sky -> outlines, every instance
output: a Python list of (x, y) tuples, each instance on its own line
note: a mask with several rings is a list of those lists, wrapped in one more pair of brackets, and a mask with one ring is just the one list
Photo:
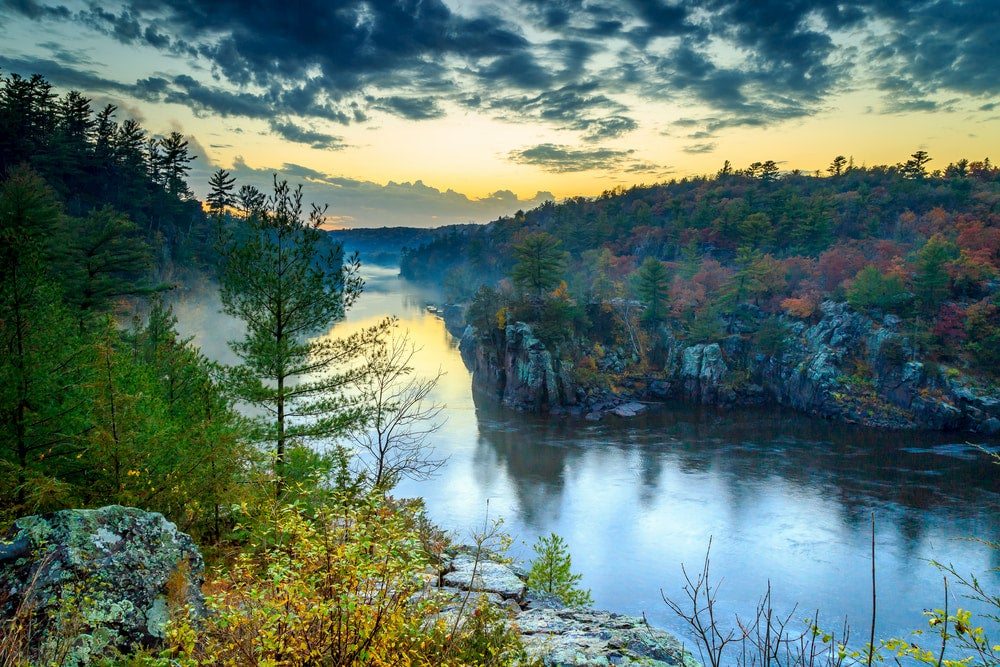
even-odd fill
[(204, 0), (96, 2), (0, 0), (0, 74), (41, 74), (60, 91), (79, 90), (98, 108), (115, 103), (118, 121), (133, 117), (154, 135), (182, 131), (197, 156), (188, 182), (204, 198), (210, 174), (220, 167), (267, 192), (274, 175), (303, 185), (307, 200), (328, 204), (332, 224), (348, 227), (432, 226), (492, 220), (550, 199), (596, 195), (613, 188), (715, 173), (727, 159), (736, 168), (772, 159), (784, 170), (824, 171), (836, 155), (849, 156), (859, 165), (898, 164), (920, 149), (929, 152), (931, 170), (962, 158), (1000, 161), (1000, 0), (293, 0)]

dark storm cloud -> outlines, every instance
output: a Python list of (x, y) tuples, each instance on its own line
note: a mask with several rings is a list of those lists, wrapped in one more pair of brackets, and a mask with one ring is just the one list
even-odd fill
[(0, 4), (0, 11), (9, 10), (35, 20), (51, 18), (60, 19), (68, 19), (72, 16), (72, 12), (66, 7), (62, 5), (51, 6), (40, 3), (33, 0), (3, 0)]
[(916, 98), (941, 89), (976, 96), (997, 96), (1000, 91), (1000, 60), (995, 57), (1000, 41), (1000, 11), (995, 0), (925, 0), (908, 5), (908, 11), (895, 16), (894, 31), (881, 47), (890, 68), (886, 77), (909, 89)]
[(724, 37), (751, 54), (744, 72), (748, 80), (760, 85), (766, 84), (773, 93), (792, 95), (804, 101), (814, 101), (830, 92), (843, 78), (846, 73), (833, 57), (837, 48), (829, 34), (821, 30), (827, 29), (827, 15), (839, 27), (850, 27), (852, 21), (860, 21), (864, 16), (859, 12), (843, 10), (831, 0), (711, 0), (704, 6), (710, 13), (710, 30), (713, 35)]
[(677, 5), (657, 0), (630, 0), (624, 5), (640, 20), (642, 25), (632, 29), (628, 32), (629, 37), (639, 48), (645, 48), (651, 39), (658, 37), (676, 37), (683, 36), (700, 39), (705, 36), (705, 31), (690, 22), (690, 9), (682, 5)]
[(384, 98), (368, 98), (373, 108), (391, 112), (395, 115), (412, 120), (425, 120), (443, 117), (445, 114), (433, 98), (411, 98), (399, 96), (393, 96)]
[(638, 128), (638, 123), (626, 114), (628, 108), (599, 91), (601, 85), (595, 81), (562, 87), (556, 90), (547, 91), (532, 97), (524, 96), (497, 98), (490, 103), (492, 109), (502, 113), (503, 117), (515, 121), (539, 121), (551, 124), (559, 128), (579, 132), (585, 141), (591, 142), (620, 137)]
[(638, 124), (634, 119), (624, 116), (611, 116), (590, 121), (577, 121), (578, 129), (585, 130), (584, 140), (590, 142), (597, 142), (622, 136), (638, 128)]
[[(46, 59), (26, 58), (9, 58), (0, 53), (0, 68), (26, 77), (35, 74), (40, 74), (50, 82), (67, 88), (81, 90), (99, 90), (127, 92), (130, 87), (104, 78), (87, 70), (85, 61), (58, 61)], [(59, 51), (62, 56), (70, 56), (69, 52)]]
[[(0, 0), (0, 12), (39, 21), (70, 20), (95, 28), (124, 44), (147, 46), (174, 54), (197, 54), (217, 81), (157, 75), (170, 83), (168, 89), (136, 91), (189, 105), (198, 112), (259, 118), (288, 117), (346, 124), (366, 121), (373, 110), (417, 121), (442, 117), (453, 103), (515, 121), (544, 123), (594, 142), (619, 138), (636, 129), (635, 112), (622, 102), (626, 95), (673, 105), (699, 104), (709, 109), (695, 129), (709, 133), (725, 127), (768, 125), (821, 112), (860, 79), (885, 92), (885, 112), (945, 109), (944, 97), (974, 98), (978, 108), (998, 95), (1000, 15), (995, 0), (647, 0), (518, 0), (506, 3), (464, 3), (454, 10), (443, 0), (309, 0), (293, 3), (247, 0), (92, 3), (83, 10), (31, 0)], [(66, 80), (85, 80), (90, 74), (78, 62), (68, 61), (62, 73)]]

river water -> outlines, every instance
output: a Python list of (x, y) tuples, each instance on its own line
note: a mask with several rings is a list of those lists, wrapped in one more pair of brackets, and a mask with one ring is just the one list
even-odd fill
[[(436, 454), (449, 459), (436, 477), (424, 482), (402, 481), (395, 495), (424, 497), (429, 517), (462, 541), (497, 517), (514, 539), (512, 555), (528, 559), (537, 536), (559, 533), (570, 546), (573, 564), (599, 608), (646, 616), (651, 622), (683, 636), (687, 630), (660, 597), (683, 598), (682, 564), (692, 574), (699, 572), (710, 544), (711, 578), (717, 584), (717, 616), (727, 623), (737, 614), (748, 617), (770, 584), (774, 608), (800, 618), (819, 616), (822, 627), (839, 630), (845, 617), (853, 629), (853, 644), (866, 642), (872, 609), (872, 522), (874, 527), (878, 635), (884, 637), (926, 626), (922, 610), (944, 606), (943, 576), (930, 560), (953, 564), (962, 574), (975, 574), (994, 591), (1000, 591), (1000, 553), (966, 537), (1000, 541), (1000, 470), (975, 445), (996, 448), (997, 442), (973, 435), (875, 431), (818, 421), (781, 410), (722, 410), (670, 404), (633, 419), (608, 418), (596, 424), (575, 418), (550, 418), (501, 410), (489, 397), (474, 396), (454, 339), (426, 305), (438, 301), (435, 292), (398, 278), (397, 269), (367, 265), (366, 292), (334, 333), (341, 334), (392, 313), (421, 349), (414, 364), (421, 375), (444, 371), (433, 398), (445, 406), (446, 425), (430, 438)], [(959, 587), (951, 586), (947, 608), (969, 607)], [(219, 340), (199, 339), (204, 348)]]

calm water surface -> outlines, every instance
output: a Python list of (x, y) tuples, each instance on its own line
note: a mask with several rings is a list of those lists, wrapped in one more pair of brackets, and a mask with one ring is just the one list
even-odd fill
[[(973, 443), (995, 448), (997, 442), (966, 434), (885, 433), (816, 421), (778, 410), (714, 410), (673, 404), (633, 419), (608, 418), (598, 424), (571, 418), (548, 418), (502, 411), (487, 397), (472, 396), (471, 379), (443, 322), (424, 308), (437, 295), (396, 277), (397, 269), (368, 266), (367, 290), (337, 334), (394, 313), (419, 346), (418, 372), (446, 371), (434, 398), (446, 406), (447, 425), (432, 438), (434, 447), (449, 463), (434, 480), (399, 484), (397, 495), (424, 497), (430, 517), (461, 540), (499, 516), (514, 539), (513, 555), (527, 559), (537, 536), (557, 532), (569, 542), (575, 571), (580, 572), (598, 607), (633, 614), (645, 613), (651, 622), (681, 634), (685, 629), (663, 603), (661, 596), (682, 597), (682, 564), (692, 573), (700, 569), (711, 539), (711, 569), (723, 618), (751, 614), (770, 582), (775, 607), (805, 619), (819, 609), (822, 626), (837, 630), (846, 616), (858, 641), (866, 641), (871, 611), (871, 522), (874, 514), (879, 635), (899, 634), (926, 625), (921, 612), (944, 603), (942, 575), (929, 561), (949, 562), (1000, 590), (998, 553), (966, 538), (1000, 539), (1000, 466), (990, 465)], [(969, 605), (952, 586), (948, 609)], [(219, 340), (196, 340), (209, 348)]]

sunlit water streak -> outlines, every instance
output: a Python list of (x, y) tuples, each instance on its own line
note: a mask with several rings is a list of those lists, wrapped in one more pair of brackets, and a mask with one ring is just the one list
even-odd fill
[[(571, 545), (574, 566), (600, 607), (631, 614), (645, 613), (652, 623), (683, 633), (685, 629), (664, 605), (660, 595), (682, 596), (681, 563), (691, 572), (701, 567), (710, 538), (712, 567), (722, 619), (751, 613), (770, 582), (776, 608), (786, 611), (798, 603), (797, 618), (812, 617), (817, 607), (824, 626), (836, 630), (846, 615), (858, 642), (866, 641), (871, 609), (871, 516), (875, 516), (879, 636), (898, 635), (926, 624), (920, 612), (943, 603), (942, 575), (928, 560), (950, 563), (1000, 589), (998, 553), (962, 537), (1000, 539), (1000, 471), (966, 440), (993, 447), (998, 443), (961, 434), (885, 433), (820, 422), (782, 411), (725, 411), (673, 405), (630, 420), (608, 419), (598, 424), (570, 418), (553, 419), (501, 410), (489, 399), (473, 397), (470, 377), (443, 322), (425, 308), (437, 300), (435, 292), (396, 278), (396, 269), (368, 265), (366, 293), (333, 333), (343, 335), (392, 313), (421, 349), (416, 359), (417, 373), (445, 371), (433, 398), (446, 405), (447, 425), (432, 437), (437, 452), (450, 458), (438, 476), (426, 482), (402, 481), (396, 494), (424, 497), (430, 517), (461, 540), (483, 525), (486, 515), (505, 519), (505, 528), (515, 537), (514, 556), (528, 558), (536, 536), (557, 532)], [(224, 340), (234, 325), (216, 322), (212, 305), (189, 304), (177, 313), (209, 356), (225, 356)], [(949, 608), (969, 605), (953, 587)]]

